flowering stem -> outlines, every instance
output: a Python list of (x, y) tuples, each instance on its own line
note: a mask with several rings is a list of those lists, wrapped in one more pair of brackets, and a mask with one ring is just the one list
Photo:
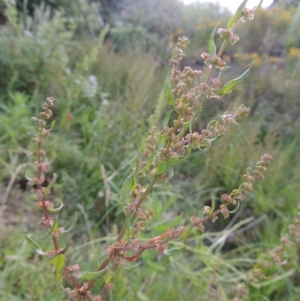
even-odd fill
[[(157, 179), (154, 177), (150, 183), (145, 191), (140, 198), (137, 204), (136, 205), (136, 210), (138, 210), (142, 204), (143, 202), (151, 191)], [(127, 216), (124, 222), (121, 230), (116, 240), (117, 242), (121, 241), (125, 233), (127, 223), (129, 216)], [(98, 271), (102, 270), (109, 264), (111, 256), (107, 256), (104, 260), (100, 265), (97, 270)], [(95, 282), (96, 281), (93, 281), (89, 282), (89, 289), (91, 289)]]
[(151, 191), (154, 185), (157, 180), (157, 179), (158, 178), (154, 177), (143, 194), (142, 195), (138, 202), (136, 206), (136, 210), (138, 210), (142, 204), (143, 202)]

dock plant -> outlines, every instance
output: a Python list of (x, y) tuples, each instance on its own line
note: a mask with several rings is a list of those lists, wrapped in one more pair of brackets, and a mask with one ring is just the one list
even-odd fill
[[(48, 257), (56, 272), (56, 278), (73, 301), (105, 301), (107, 292), (113, 289), (114, 275), (127, 262), (137, 262), (145, 251), (156, 250), (158, 258), (174, 255), (184, 251), (184, 247), (168, 248), (168, 242), (175, 240), (187, 241), (194, 228), (201, 233), (205, 232), (204, 222), (215, 223), (218, 218), (227, 219), (239, 209), (240, 203), (244, 201), (247, 192), (252, 192), (255, 181), (263, 179), (272, 158), (270, 154), (263, 154), (253, 169), (249, 168), (241, 178), (240, 186), (220, 196), (218, 202), (213, 200), (210, 206), (206, 206), (189, 218), (190, 223), (183, 226), (182, 215), (177, 216), (166, 231), (154, 237), (148, 237), (146, 241), (140, 239), (141, 234), (146, 233), (155, 212), (146, 202), (157, 183), (169, 181), (173, 176), (177, 166), (186, 162), (193, 151), (203, 152), (211, 147), (215, 140), (221, 137), (238, 124), (240, 119), (248, 115), (250, 111), (245, 105), (241, 105), (236, 111), (223, 113), (218, 120), (212, 120), (201, 130), (196, 129), (195, 122), (200, 116), (203, 101), (207, 99), (220, 102), (235, 88), (252, 67), (251, 61), (241, 75), (223, 84), (222, 75), (229, 67), (223, 57), (224, 50), (229, 43), (234, 44), (240, 41), (235, 29), (242, 23), (254, 19), (254, 13), (261, 3), (253, 9), (246, 9), (247, 0), (244, 0), (225, 28), (216, 27), (212, 32), (208, 45), (208, 51), (201, 54), (207, 69), (205, 77), (200, 70), (194, 70), (188, 66), (183, 67), (181, 62), (185, 55), (184, 50), (190, 42), (187, 37), (180, 37), (171, 53), (170, 68), (163, 88), (166, 101), (169, 107), (161, 126), (151, 127), (146, 134), (140, 154), (134, 161), (131, 172), (123, 183), (118, 200), (123, 203), (124, 221), (118, 232), (115, 242), (106, 246), (106, 255), (102, 262), (91, 272), (82, 272), (80, 264), (69, 262), (68, 253), (72, 251), (72, 243), (60, 245), (60, 236), (74, 229), (77, 221), (77, 213), (75, 213), (73, 223), (67, 229), (62, 226), (57, 216), (63, 208), (63, 203), (56, 205), (49, 198), (57, 177), (56, 173), (51, 176), (50, 167), (55, 158), (55, 151), (48, 155), (43, 147), (51, 137), (51, 132), (54, 128), (54, 120), (49, 127), (47, 122), (53, 118), (54, 97), (48, 97), (39, 116), (31, 119), (38, 125), (37, 135), (32, 138), (33, 147), (27, 169), (35, 169), (35, 176), (30, 178), (28, 183), (36, 198), (35, 206), (42, 214), (38, 227), (49, 232), (49, 236), (53, 243), (53, 249), (45, 251), (31, 238), (27, 236), (28, 243), (34, 247), (38, 254)], [(219, 49), (216, 48), (215, 40), (218, 35), (223, 41)], [(93, 289), (97, 281), (98, 292)], [(247, 290), (239, 289), (246, 294)]]

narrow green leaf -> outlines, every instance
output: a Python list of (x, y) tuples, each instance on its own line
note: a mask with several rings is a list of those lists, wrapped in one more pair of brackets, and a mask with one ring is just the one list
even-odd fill
[(41, 255), (45, 255), (45, 254), (37, 243), (28, 236), (25, 237), (25, 238), (29, 244), (35, 251), (36, 253), (37, 251), (37, 254)]
[(25, 178), (29, 181), (33, 179), (29, 177), (27, 173), (27, 169), (29, 164), (29, 161), (25, 166), (24, 170), (24, 174)]
[(72, 231), (75, 227), (77, 223), (78, 219), (78, 214), (79, 213), (75, 212), (75, 216), (71, 225), (68, 229), (63, 232), (66, 233)]
[(175, 110), (173, 109), (169, 111), (166, 115), (163, 121), (163, 127), (164, 127), (168, 126), (170, 118), (173, 112), (175, 112)]
[(192, 149), (191, 145), (188, 145), (185, 150), (185, 153), (183, 157), (171, 158), (170, 161), (173, 167), (174, 166), (175, 166), (179, 164), (188, 159), (191, 154)]
[(109, 273), (106, 273), (105, 278), (105, 284), (108, 284), (110, 281), (112, 277), (111, 272), (107, 272)]
[(135, 166), (133, 175), (135, 179), (135, 181), (138, 181), (136, 179), (140, 178), (139, 177), (140, 168), (139, 167), (139, 163), (137, 160), (136, 165), (137, 166)]
[(124, 266), (123, 265), (122, 269), (129, 270), (131, 270), (139, 266), (140, 266), (141, 262), (139, 262), (133, 265), (127, 266), (128, 267)]
[(251, 285), (255, 287), (260, 289), (261, 288), (267, 286), (269, 286), (278, 282), (293, 275), (297, 271), (294, 269), (292, 269), (282, 274), (279, 274), (279, 276), (273, 277), (270, 279), (266, 281), (260, 282), (259, 283), (251, 282)]
[(54, 173), (53, 176), (53, 178), (49, 185), (46, 187), (44, 192), (42, 193), (45, 195), (49, 193), (51, 188), (53, 187), (57, 179), (57, 174)]
[(168, 160), (167, 165), (167, 175), (169, 179), (173, 177), (174, 173), (174, 171), (172, 166), (170, 162)]
[(144, 301), (149, 301), (149, 298), (143, 293), (139, 290), (137, 292), (137, 298), (138, 296), (139, 300)]
[[(167, 161), (164, 161), (159, 164), (156, 171), (157, 175), (160, 175), (165, 172), (168, 172), (168, 168), (172, 167), (177, 165), (183, 161), (183, 158), (178, 157), (176, 158), (171, 158)], [(172, 171), (170, 170), (169, 170), (170, 172)]]
[(99, 35), (98, 42), (102, 47), (103, 42), (105, 37), (109, 31), (110, 27), (110, 24), (107, 23), (101, 31)]
[(52, 131), (55, 125), (56, 121), (54, 119), (51, 123), (49, 131)]
[(62, 202), (61, 201), (61, 205), (59, 207), (55, 208), (51, 208), (47, 207), (47, 210), (52, 213), (56, 213), (60, 212), (63, 207), (64, 206)]
[(236, 212), (237, 212), (240, 206), (240, 202), (238, 199), (236, 207), (234, 210), (230, 211), (228, 212), (232, 214)]
[(205, 152), (208, 151), (209, 147), (210, 148), (212, 142), (218, 139), (218, 137), (216, 137), (211, 139), (207, 138), (204, 138), (204, 142), (199, 142), (198, 144), (198, 148), (201, 152)]
[(108, 270), (107, 268), (104, 269), (100, 271), (92, 272), (83, 272), (79, 274), (77, 278), (82, 280), (85, 281), (91, 281), (96, 280), (104, 276)]
[(202, 106), (200, 105), (199, 104), (195, 113), (191, 119), (187, 124), (189, 128), (189, 131), (192, 133), (193, 132), (192, 127), (197, 117), (200, 113), (202, 110)]
[(132, 184), (130, 188), (130, 189), (132, 192), (135, 188), (136, 190), (137, 185), (137, 181), (135, 176), (133, 174), (132, 177)]
[(180, 222), (182, 220), (182, 216), (180, 215), (176, 217), (172, 222), (171, 227), (173, 228), (177, 226)]
[(211, 207), (208, 213), (208, 216), (214, 212), (216, 203), (214, 198), (212, 197)]
[(208, 123), (207, 128), (209, 131), (210, 129), (211, 126), (218, 127), (219, 123), (220, 122), (216, 120), (212, 120)]
[(123, 183), (121, 190), (120, 197), (121, 195), (121, 200), (124, 201), (126, 199), (127, 195), (131, 188), (133, 184), (133, 176), (131, 175), (129, 175), (125, 180)]
[(159, 145), (160, 147), (164, 147), (166, 142), (166, 139), (164, 135), (160, 135), (159, 141)]
[(58, 218), (56, 218), (53, 225), (51, 229), (51, 232), (53, 232), (57, 230), (59, 225), (58, 220)]
[(56, 157), (56, 153), (55, 150), (52, 150), (51, 153), (51, 159), (50, 164), (51, 164), (55, 161)]
[(130, 227), (132, 223), (132, 219), (134, 218), (134, 214), (133, 216), (128, 215), (127, 217), (126, 215), (125, 221), (126, 225), (125, 230), (125, 236), (127, 240), (128, 241), (129, 241), (132, 233), (130, 230)]
[(185, 247), (176, 247), (178, 248), (174, 248), (164, 251), (164, 255), (169, 257), (172, 256), (182, 253), (184, 251)]
[(173, 106), (174, 106), (175, 102), (174, 97), (168, 84), (167, 81), (164, 84), (164, 94), (166, 99), (168, 103), (169, 104)]
[(192, 146), (191, 148), (190, 146), (186, 148), (186, 152), (184, 156), (185, 157), (177, 157), (168, 159), (168, 161), (164, 161), (159, 164), (156, 171), (157, 175), (159, 175), (167, 171), (168, 169), (168, 164), (171, 164), (172, 167), (176, 166), (184, 161), (189, 158), (190, 155), (192, 150)]
[(156, 171), (157, 175), (160, 175), (164, 173), (167, 169), (168, 165), (167, 161), (164, 161), (160, 163), (157, 167)]
[(186, 241), (191, 232), (193, 228), (193, 226), (191, 225), (183, 232), (182, 237), (183, 240)]
[(56, 158), (56, 154), (55, 150), (52, 150), (51, 152), (51, 156), (50, 161), (45, 164), (49, 164), (48, 165), (53, 163), (54, 162)]
[(54, 257), (51, 261), (51, 264), (55, 267), (56, 273), (55, 271), (56, 277), (57, 282), (62, 282), (61, 272), (64, 267), (65, 267), (66, 257), (64, 254), (58, 254), (58, 255)]
[(229, 31), (234, 24), (241, 16), (243, 11), (246, 6), (248, 0), (244, 0), (238, 8), (236, 12), (232, 18), (228, 21), (227, 25), (227, 29), (229, 29)]
[(208, 45), (209, 54), (212, 56), (215, 56), (216, 54), (216, 46), (214, 40), (215, 35), (217, 28), (219, 25), (219, 23), (218, 23), (212, 32), (210, 38)]
[(242, 75), (235, 79), (230, 81), (223, 86), (218, 92), (217, 94), (220, 95), (224, 95), (230, 93), (239, 83), (242, 79), (248, 72), (252, 66), (252, 64), (249, 65), (249, 66)]

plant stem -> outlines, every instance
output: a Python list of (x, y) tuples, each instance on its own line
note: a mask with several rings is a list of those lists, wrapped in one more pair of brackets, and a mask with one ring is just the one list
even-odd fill
[(152, 180), (149, 184), (147, 188), (144, 193), (143, 193), (136, 206), (136, 210), (138, 210), (140, 206), (141, 206), (143, 202), (151, 191), (153, 187), (156, 182), (157, 178), (155, 177), (154, 176)]
[[(147, 188), (140, 198), (136, 205), (136, 210), (138, 210), (142, 204), (143, 202), (151, 191), (153, 187), (156, 182), (157, 178), (155, 177), (153, 177)], [(124, 236), (128, 218), (129, 218), (129, 215), (128, 215), (125, 220), (123, 224), (122, 228), (116, 240), (116, 242), (118, 242), (122, 240), (123, 236)], [(109, 264), (111, 257), (112, 256), (107, 256), (98, 268), (97, 271), (101, 271), (102, 270)], [(89, 282), (89, 289), (91, 289), (95, 282), (95, 280)]]

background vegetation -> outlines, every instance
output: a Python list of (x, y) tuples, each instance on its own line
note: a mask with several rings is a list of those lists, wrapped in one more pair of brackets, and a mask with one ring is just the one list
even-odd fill
[[(48, 263), (35, 256), (24, 241), (24, 233), (38, 233), (32, 199), (26, 191), (26, 183), (22, 171), (31, 147), (29, 141), (36, 131), (30, 117), (36, 115), (45, 97), (52, 95), (58, 100), (55, 113), (57, 124), (47, 147), (57, 150), (57, 158), (52, 168), (60, 176), (54, 190), (54, 198), (64, 200), (66, 219), (75, 210), (80, 211), (80, 223), (76, 231), (73, 257), (89, 270), (104, 256), (100, 251), (106, 243), (113, 239), (122, 216), (122, 206), (118, 198), (121, 185), (129, 170), (131, 161), (138, 152), (149, 125), (159, 124), (161, 115), (166, 109), (161, 94), (171, 49), (179, 36), (186, 35), (191, 41), (184, 64), (197, 68), (202, 68), (201, 52), (206, 50), (210, 33), (219, 20), (224, 25), (231, 13), (214, 4), (195, 4), (187, 6), (176, 0), (68, 1), (63, 0), (33, 1), (6, 1), (0, 3), (0, 192), (1, 199), (0, 246), (0, 300), (64, 300), (49, 270)], [(206, 153), (193, 155), (169, 184), (159, 186), (151, 197), (156, 213), (152, 230), (152, 237), (167, 228), (167, 221), (181, 212), (187, 221), (193, 212), (201, 210), (213, 197), (229, 191), (238, 186), (247, 166), (253, 166), (262, 153), (269, 152), (274, 159), (265, 180), (259, 183), (253, 194), (249, 196), (229, 225), (221, 220), (208, 230), (216, 233), (213, 240), (196, 233), (189, 242), (186, 253), (157, 262), (154, 253), (144, 253), (141, 266), (129, 271), (120, 269), (116, 276), (116, 289), (111, 293), (110, 300), (153, 300), (196, 300), (200, 293), (204, 300), (225, 300), (233, 296), (233, 284), (243, 278), (243, 272), (252, 266), (259, 254), (279, 243), (281, 230), (288, 226), (297, 209), (300, 161), (300, 97), (299, 77), (300, 73), (300, 6), (290, 1), (278, 1), (269, 9), (260, 9), (255, 16), (255, 21), (242, 26), (239, 33), (241, 41), (227, 50), (225, 55), (231, 66), (228, 77), (239, 75), (242, 68), (254, 61), (251, 72), (235, 92), (222, 101), (208, 100), (196, 127), (203, 128), (206, 121), (227, 110), (231, 110), (244, 103), (251, 108), (251, 116), (221, 139)], [(250, 289), (251, 300), (296, 300), (300, 295), (297, 277), (294, 273), (268, 285)], [(105, 189), (110, 191), (110, 200), (105, 200)], [(101, 171), (100, 164), (105, 168), (105, 174)], [(104, 176), (109, 186), (104, 186)]]

